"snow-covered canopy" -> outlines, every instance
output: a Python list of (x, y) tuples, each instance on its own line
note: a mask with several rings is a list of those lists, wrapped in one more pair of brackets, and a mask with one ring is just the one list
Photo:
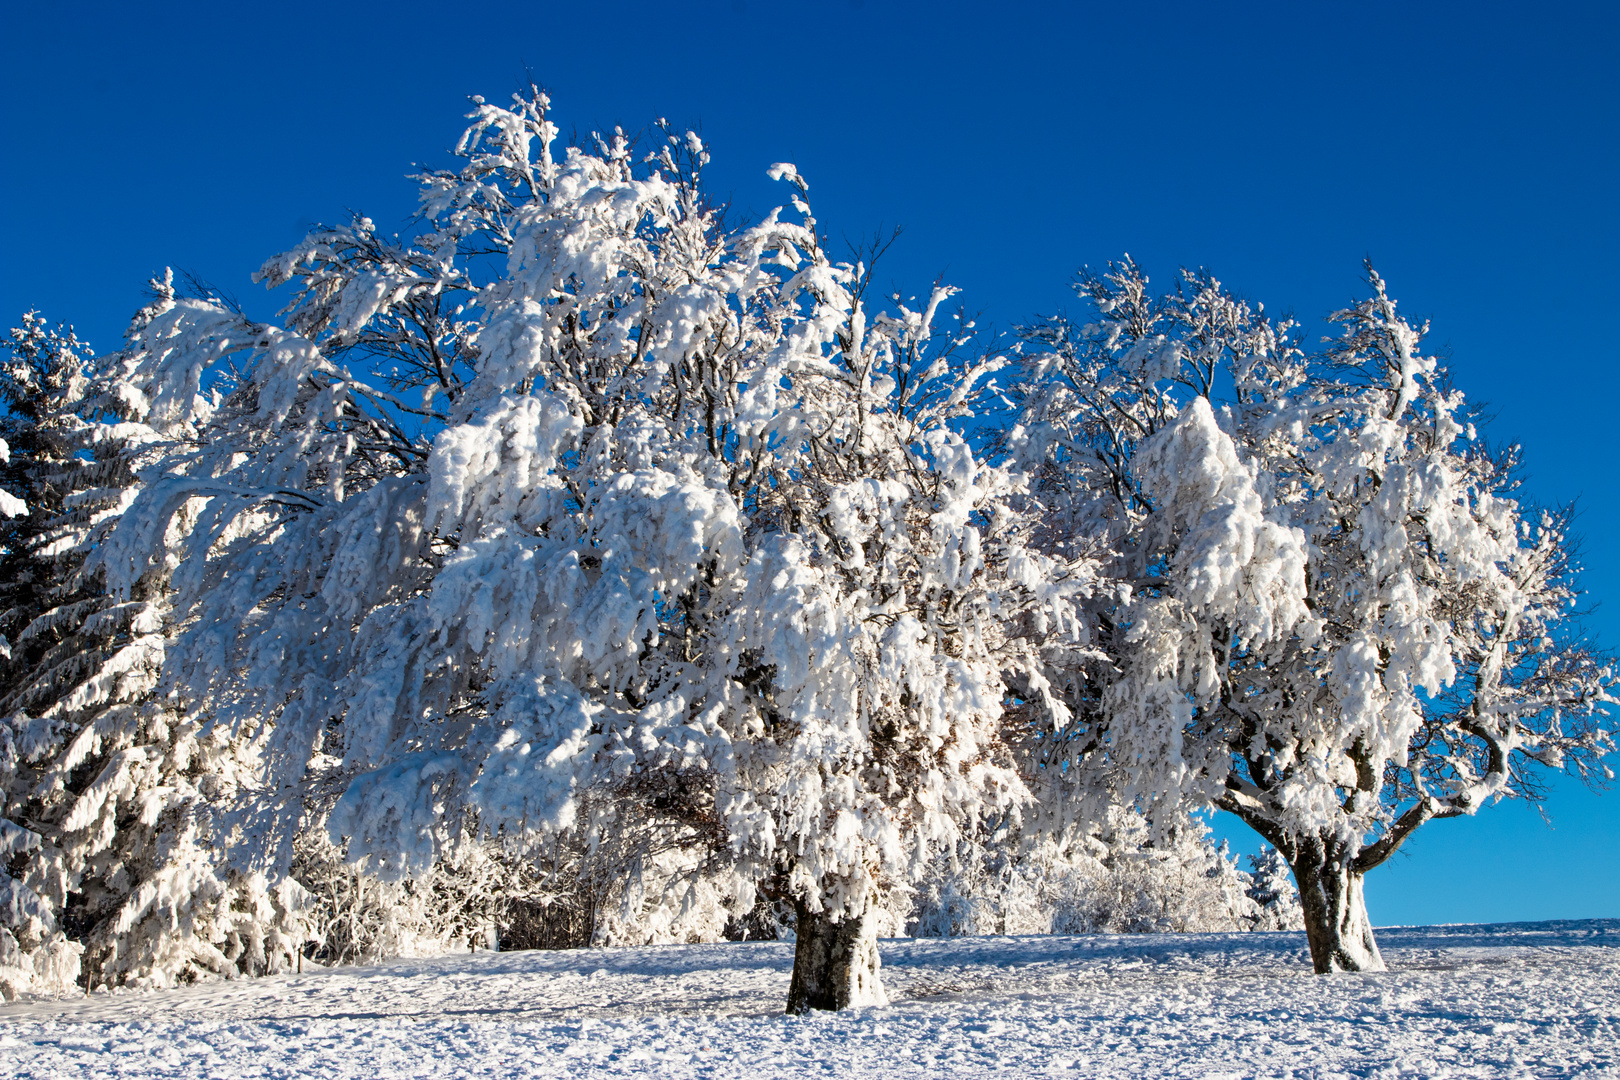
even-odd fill
[(1090, 589), (1087, 567), (1031, 551), (1008, 503), (1020, 480), (976, 454), (956, 426), (999, 368), (934, 329), (952, 290), (937, 287), (921, 310), (869, 311), (866, 267), (830, 261), (792, 166), (771, 170), (792, 186), (792, 208), (731, 230), (701, 195), (702, 141), (670, 131), (642, 162), (619, 132), (556, 159), (544, 95), (503, 108), (477, 100), (460, 170), (423, 176), (422, 232), (409, 240), (380, 236), (368, 220), (317, 232), (260, 273), (295, 290), (282, 327), (253, 324), (218, 300), (162, 296), (112, 375), (112, 394), (172, 450), (146, 473), (137, 502), (97, 557), (117, 591), (168, 560), (175, 627), (163, 684), (210, 730), (253, 744), (267, 771), (236, 825), (245, 852), (286, 851), (314, 786), (340, 786), (327, 828), (383, 872), (410, 874), (465, 839), (607, 825), (631, 802), (687, 829), (735, 869), (734, 898), (745, 910), (763, 880), (832, 911), (861, 911), (879, 881), (903, 881), (966, 822), (1028, 799), (1003, 731), (1004, 670), (1035, 666), (1026, 622), (1047, 638), (1079, 639), (1073, 600)]
[(1596, 774), (1614, 742), (1603, 715), (1614, 673), (1566, 624), (1575, 598), (1564, 516), (1523, 506), (1513, 488), (1513, 454), (1490, 451), (1469, 420), (1469, 407), (1369, 267), (1372, 297), (1334, 316), (1344, 331), (1320, 357), (1302, 350), (1294, 323), (1272, 321), (1205, 274), (1185, 273), (1176, 292), (1154, 298), (1140, 269), (1128, 260), (1105, 275), (1085, 275), (1079, 288), (1099, 317), (1080, 327), (1056, 319), (1031, 332), (1023, 423), (1007, 439), (1013, 455), (1042, 478), (1032, 498), (1051, 528), (1045, 543), (1101, 542), (1109, 560), (1096, 614), (1112, 664), (1065, 673), (1078, 720), (1053, 742), (1052, 760), (1072, 763), (1064, 778), (1086, 800), (1207, 801), (1240, 814), (1293, 859), (1308, 836), (1340, 852), (1327, 860), (1359, 871), (1378, 864), (1424, 819), (1472, 813), (1491, 798), (1534, 793), (1537, 764)]

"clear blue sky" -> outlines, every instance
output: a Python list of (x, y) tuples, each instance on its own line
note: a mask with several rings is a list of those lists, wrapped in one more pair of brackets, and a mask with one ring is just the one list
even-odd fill
[[(1181, 265), (1205, 265), (1249, 296), (1314, 319), (1357, 295), (1361, 258), (1370, 254), (1407, 312), (1430, 317), (1462, 389), (1498, 410), (1492, 434), (1525, 443), (1532, 494), (1547, 502), (1580, 498), (1594, 633), (1620, 646), (1620, 483), (1613, 421), (1620, 355), (1614, 324), (1620, 287), (1620, 17), (1614, 4), (897, 4), (873, 0), (800, 5), (732, 0), (711, 4), (9, 4), (0, 16), (0, 199), (5, 209), (0, 314), (10, 321), (29, 306), (74, 322), (98, 350), (111, 351), (147, 277), (169, 264), (236, 292), (262, 318), (278, 307), (246, 279), (259, 262), (350, 207), (402, 226), (412, 206), (411, 162), (439, 162), (461, 131), (466, 94), (505, 97), (530, 69), (552, 92), (562, 130), (644, 126), (655, 116), (700, 129), (714, 154), (710, 185), (744, 211), (763, 212), (785, 197), (763, 174), (770, 162), (792, 160), (809, 180), (817, 216), (836, 236), (906, 226), (886, 268), (909, 295), (943, 274), (988, 321), (1005, 327), (1067, 304), (1073, 270), (1130, 252), (1163, 282)], [(1368, 884), (1377, 923), (1620, 916), (1620, 791), (1601, 799), (1565, 782), (1547, 805), (1551, 828), (1526, 806), (1492, 806), (1470, 821), (1432, 823)]]

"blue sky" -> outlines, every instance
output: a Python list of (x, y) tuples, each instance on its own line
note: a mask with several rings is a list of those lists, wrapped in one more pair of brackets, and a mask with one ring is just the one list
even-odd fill
[[(411, 162), (439, 163), (460, 132), (467, 94), (503, 97), (531, 70), (551, 91), (562, 130), (644, 126), (657, 116), (701, 130), (714, 155), (709, 185), (741, 210), (760, 214), (786, 198), (763, 174), (770, 162), (793, 161), (808, 179), (817, 216), (834, 236), (905, 226), (884, 267), (908, 296), (943, 274), (984, 321), (1006, 327), (1069, 304), (1072, 272), (1130, 252), (1162, 283), (1181, 265), (1206, 265), (1246, 295), (1312, 320), (1356, 297), (1363, 256), (1371, 256), (1406, 312), (1430, 318), (1462, 390), (1495, 408), (1492, 436), (1525, 444), (1530, 493), (1544, 503), (1580, 498), (1593, 632), (1611, 648), (1620, 644), (1620, 484), (1613, 421), (1620, 349), (1613, 326), (1620, 286), (1620, 17), (1612, 4), (897, 4), (873, 0), (801, 5), (728, 0), (712, 4), (513, 4), (9, 5), (0, 20), (0, 196), (6, 211), (0, 311), (9, 321), (31, 306), (74, 323), (99, 351), (111, 351), (147, 277), (170, 264), (236, 293), (261, 318), (278, 307), (246, 275), (317, 221), (339, 221), (350, 207), (402, 228), (412, 206)], [(1369, 906), (1379, 924), (1620, 915), (1620, 791), (1601, 798), (1563, 782), (1547, 804), (1550, 827), (1528, 806), (1492, 806), (1472, 820), (1432, 823), (1368, 881)], [(1253, 843), (1237, 825), (1225, 830), (1242, 849)]]

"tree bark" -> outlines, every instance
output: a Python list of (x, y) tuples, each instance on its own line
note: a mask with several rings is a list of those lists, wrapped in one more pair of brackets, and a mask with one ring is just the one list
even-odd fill
[(797, 944), (787, 1007), (787, 1013), (804, 1013), (813, 1010), (837, 1010), (854, 1006), (879, 1006), (888, 1004), (879, 976), (880, 963), (873, 921), (866, 912), (835, 921), (824, 912), (812, 912), (805, 901), (795, 899)]
[(1299, 891), (1314, 970), (1319, 974), (1338, 972), (1386, 971), (1367, 915), (1364, 893), (1364, 871), (1354, 868), (1342, 845), (1329, 837), (1299, 837), (1293, 869)]

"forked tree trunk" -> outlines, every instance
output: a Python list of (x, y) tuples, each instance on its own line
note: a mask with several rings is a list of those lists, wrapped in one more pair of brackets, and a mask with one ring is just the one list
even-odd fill
[(1329, 839), (1304, 837), (1299, 840), (1298, 857), (1293, 864), (1315, 973), (1385, 971), (1386, 967), (1379, 952), (1365, 907), (1364, 873), (1353, 869), (1339, 844)]
[(853, 1006), (880, 1006), (888, 1003), (879, 978), (880, 963), (873, 919), (866, 913), (835, 921), (822, 912), (812, 912), (803, 900), (795, 900), (797, 944), (787, 1007), (789, 1013), (803, 1013), (813, 1010), (837, 1010)]

